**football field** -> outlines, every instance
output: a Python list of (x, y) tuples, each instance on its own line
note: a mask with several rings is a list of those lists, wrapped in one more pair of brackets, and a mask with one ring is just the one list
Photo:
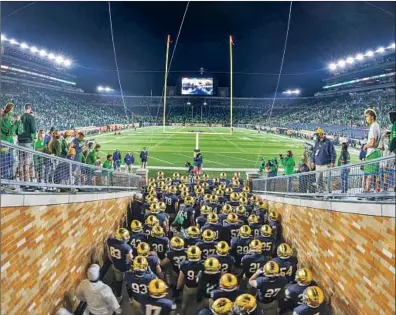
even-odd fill
[[(119, 149), (123, 158), (129, 150), (134, 154), (136, 167), (140, 162), (139, 155), (144, 146), (149, 151), (148, 166), (164, 167), (165, 170), (174, 170), (180, 168), (179, 172), (183, 169), (186, 161), (193, 163), (193, 153), (196, 142), (196, 131), (212, 133), (224, 133), (222, 134), (199, 134), (199, 146), (204, 160), (203, 169), (210, 173), (214, 172), (218, 173), (222, 168), (227, 171), (242, 170), (257, 170), (262, 156), (266, 160), (277, 157), (281, 154), (286, 155), (286, 150), (293, 150), (297, 166), (304, 151), (304, 140), (292, 138), (286, 136), (270, 134), (247, 129), (234, 128), (232, 135), (227, 134), (230, 130), (229, 128), (201, 127), (168, 127), (165, 131), (170, 133), (164, 133), (162, 127), (146, 127), (137, 129), (137, 131), (129, 130), (121, 131), (121, 135), (115, 135), (111, 133), (95, 136), (96, 142), (101, 145), (101, 154), (103, 162), (107, 153), (113, 153), (115, 149)], [(171, 133), (172, 132), (183, 132), (183, 134)]]

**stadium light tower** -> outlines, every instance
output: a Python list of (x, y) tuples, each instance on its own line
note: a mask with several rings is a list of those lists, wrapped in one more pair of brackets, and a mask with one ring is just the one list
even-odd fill
[(21, 43), (20, 47), (23, 49), (28, 49), (29, 47), (27, 43), (23, 42), (24, 43)]
[(8, 40), (6, 36), (2, 34), (1, 35), (1, 41), (7, 41)]
[(105, 86), (98, 86), (97, 89), (98, 92), (103, 93), (108, 93), (114, 91), (113, 89), (107, 86), (103, 87)]
[(283, 94), (292, 95), (300, 95), (301, 91), (299, 89), (291, 90), (289, 89), (285, 91), (284, 90)]

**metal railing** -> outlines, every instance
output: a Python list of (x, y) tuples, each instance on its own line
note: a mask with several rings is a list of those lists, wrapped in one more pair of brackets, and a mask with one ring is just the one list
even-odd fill
[(0, 166), (1, 184), (3, 189), (10, 189), (18, 192), (22, 188), (47, 191), (66, 190), (98, 191), (101, 190), (130, 190), (141, 189), (142, 181), (141, 177), (136, 175), (103, 168), (99, 166), (90, 165), (44, 153), (6, 142), (1, 140), (0, 149)]
[(252, 181), (253, 190), (257, 192), (286, 195), (318, 196), (347, 197), (381, 197), (395, 199), (395, 173), (396, 157), (394, 153), (393, 155), (359, 163), (349, 164), (332, 168), (324, 168), (319, 170), (294, 174), (292, 175), (260, 178)]

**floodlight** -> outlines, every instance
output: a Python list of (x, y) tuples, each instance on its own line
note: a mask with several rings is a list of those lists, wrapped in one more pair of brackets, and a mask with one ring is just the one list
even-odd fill
[(40, 56), (46, 56), (47, 54), (47, 53), (43, 48), (41, 51), (40, 49), (40, 53), (39, 51)]
[(394, 43), (393, 43), (388, 47), (395, 49), (396, 48), (396, 44)]
[(343, 60), (339, 60), (337, 64), (337, 65), (341, 67), (345, 67), (345, 61)]
[(1, 34), (1, 41), (7, 41), (8, 40), (5, 35)]
[(64, 61), (64, 65), (67, 67), (69, 67), (70, 66), (72, 62), (68, 59), (65, 59)]
[(297, 90), (294, 90), (294, 94), (300, 95), (298, 94), (300, 94), (300, 90), (299, 89), (295, 89)]
[(331, 70), (335, 70), (337, 67), (338, 66), (334, 63), (330, 63), (332, 64), (329, 64), (328, 68)]
[(191, 103), (189, 102), (187, 102), (187, 105), (191, 105)]
[(49, 53), (48, 56), (48, 57), (50, 60), (55, 59), (55, 55), (53, 53)]
[(360, 53), (356, 55), (355, 59), (360, 61), (364, 59), (364, 55)]
[(106, 87), (103, 89), (107, 92), (111, 91), (112, 89), (108, 87)]
[(205, 102), (202, 104), (205, 106), (208, 104)]
[(346, 62), (349, 64), (353, 64), (354, 62), (354, 58), (350, 56), (351, 57), (347, 57)]
[(57, 56), (55, 59), (56, 63), (58, 63), (59, 64), (64, 62), (64, 58), (61, 56)]
[(100, 93), (102, 91), (105, 89), (101, 86), (98, 86), (97, 89)]
[(374, 55), (374, 52), (370, 50), (366, 52), (366, 56), (371, 57)]
[(11, 39), (10, 42), (10, 44), (14, 45), (19, 44), (15, 39)]
[(381, 53), (382, 53), (386, 50), (385, 49), (384, 47), (379, 47), (376, 51), (376, 52)]
[(34, 53), (38, 52), (38, 51), (37, 47), (33, 46), (30, 48), (30, 49), (32, 53)]
[(20, 46), (22, 49), (26, 49), (30, 47), (24, 42), (23, 43), (22, 42)]

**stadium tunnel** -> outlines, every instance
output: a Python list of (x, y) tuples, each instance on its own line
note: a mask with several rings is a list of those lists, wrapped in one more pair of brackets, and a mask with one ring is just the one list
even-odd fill
[[(61, 307), (73, 310), (75, 314), (83, 314), (86, 306), (74, 297), (77, 286), (85, 276), (86, 269), (91, 262), (98, 262), (102, 267), (101, 274), (104, 282), (111, 284), (113, 277), (105, 249), (105, 241), (117, 228), (123, 225), (127, 207), (135, 192), (112, 193), (71, 195), (2, 195), (1, 232), (2, 259), (1, 276), (2, 291), (9, 293), (2, 298), (2, 313), (7, 314), (54, 314)], [(284, 223), (283, 234), (285, 239), (295, 250), (300, 263), (312, 269), (314, 276), (323, 286), (327, 300), (334, 314), (392, 314), (395, 309), (395, 286), (391, 284), (395, 276), (395, 218), (394, 205), (377, 203), (360, 204), (340, 201), (324, 201), (263, 195), (269, 208), (278, 210)], [(126, 298), (123, 307), (128, 304)]]

